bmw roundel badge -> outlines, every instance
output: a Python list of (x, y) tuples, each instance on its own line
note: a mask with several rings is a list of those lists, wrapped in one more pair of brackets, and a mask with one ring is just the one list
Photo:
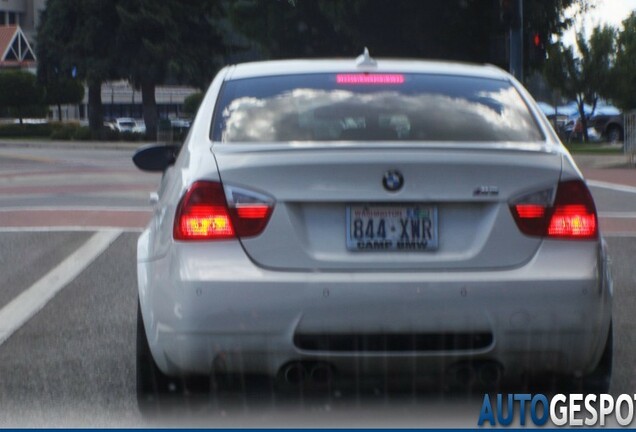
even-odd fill
[(402, 174), (397, 170), (389, 170), (384, 174), (382, 183), (383, 183), (384, 188), (388, 191), (392, 192), (396, 192), (400, 190), (404, 184), (404, 180)]

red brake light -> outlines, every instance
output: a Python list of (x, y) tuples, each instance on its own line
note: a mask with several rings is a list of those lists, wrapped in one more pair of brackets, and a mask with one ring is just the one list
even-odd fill
[(223, 186), (217, 182), (199, 181), (194, 183), (182, 199), (176, 211), (173, 234), (175, 240), (217, 240), (254, 236), (260, 234), (266, 226), (272, 211), (272, 205), (268, 203), (253, 203), (245, 204), (232, 202), (233, 206), (228, 206)]
[(365, 73), (354, 73), (352, 74), (337, 74), (336, 79), (336, 83), (342, 85), (399, 85), (404, 83), (404, 75), (400, 74), (387, 74)]
[(520, 230), (527, 235), (553, 238), (570, 239), (592, 239), (598, 237), (597, 216), (593, 199), (585, 183), (579, 180), (572, 180), (559, 183), (553, 205), (524, 202), (523, 198), (520, 202), (511, 205), (511, 211)]
[(197, 240), (226, 239), (235, 237), (235, 231), (229, 213), (223, 189), (220, 183), (199, 181), (194, 183), (181, 200), (176, 213), (173, 233), (175, 240)]
[(225, 209), (221, 207), (209, 206), (198, 206), (191, 209), (180, 218), (179, 228), (183, 238), (230, 238), (234, 236), (234, 230), (230, 220)]
[(589, 239), (596, 238), (598, 234), (597, 214), (594, 202), (589, 190), (583, 181), (579, 180), (560, 182), (557, 192), (548, 228), (548, 236), (558, 238), (570, 238)]
[(581, 205), (566, 205), (557, 208), (552, 216), (548, 230), (549, 237), (571, 237), (588, 238), (596, 236), (596, 215), (588, 213), (586, 207)]
[(541, 205), (535, 204), (516, 204), (516, 210), (520, 219), (528, 219), (543, 218), (545, 214), (545, 207)]
[(269, 218), (272, 212), (272, 206), (265, 204), (244, 204), (236, 203), (234, 208), (231, 208), (232, 219), (235, 225), (239, 237), (249, 237), (258, 235), (263, 231), (269, 220)]
[(531, 236), (536, 236), (541, 237), (546, 235), (546, 214), (549, 210), (549, 208), (544, 206), (533, 204), (517, 204), (511, 206), (511, 211), (520, 230), (525, 234)]
[(236, 204), (236, 212), (239, 218), (244, 219), (261, 219), (267, 216), (270, 209), (268, 205), (264, 204)]

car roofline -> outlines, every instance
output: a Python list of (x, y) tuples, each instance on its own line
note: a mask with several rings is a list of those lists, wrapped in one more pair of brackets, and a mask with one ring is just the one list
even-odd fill
[(319, 73), (333, 73), (342, 72), (347, 73), (364, 72), (387, 73), (391, 72), (432, 74), (439, 75), (462, 76), (503, 80), (510, 81), (510, 75), (505, 71), (495, 66), (488, 64), (479, 64), (432, 60), (402, 59), (393, 59), (379, 58), (375, 67), (358, 66), (353, 59), (312, 59), (276, 60), (242, 63), (231, 65), (230, 72), (225, 78), (226, 81), (249, 78)]

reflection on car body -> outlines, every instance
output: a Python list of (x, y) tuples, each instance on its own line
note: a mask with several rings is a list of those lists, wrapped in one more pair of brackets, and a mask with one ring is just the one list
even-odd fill
[[(138, 389), (141, 400), (157, 389), (168, 389), (176, 377), (234, 373), (259, 373), (298, 385), (319, 379), (378, 373), (447, 376), (461, 372), (467, 381), (478, 380), (486, 384), (528, 373), (557, 373), (576, 377), (587, 388), (607, 385), (611, 362), (611, 281), (594, 203), (577, 167), (527, 92), (508, 74), (494, 67), (435, 62), (380, 60), (372, 66), (345, 60), (255, 62), (224, 68), (212, 83), (175, 162), (173, 148), (142, 150), (135, 160), (142, 169), (166, 169), (153, 219), (138, 241), (139, 320), (138, 349)], [(386, 187), (386, 174), (400, 172), (400, 185), (394, 191)]]

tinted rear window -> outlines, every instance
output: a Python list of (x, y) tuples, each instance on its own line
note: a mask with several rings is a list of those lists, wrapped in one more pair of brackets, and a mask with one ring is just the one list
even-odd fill
[(501, 80), (457, 76), (413, 74), (309, 74), (241, 79), (226, 82), (221, 92), (211, 131), (213, 140), (224, 142), (347, 141), (537, 141), (545, 139), (516, 89), (508, 82)]

